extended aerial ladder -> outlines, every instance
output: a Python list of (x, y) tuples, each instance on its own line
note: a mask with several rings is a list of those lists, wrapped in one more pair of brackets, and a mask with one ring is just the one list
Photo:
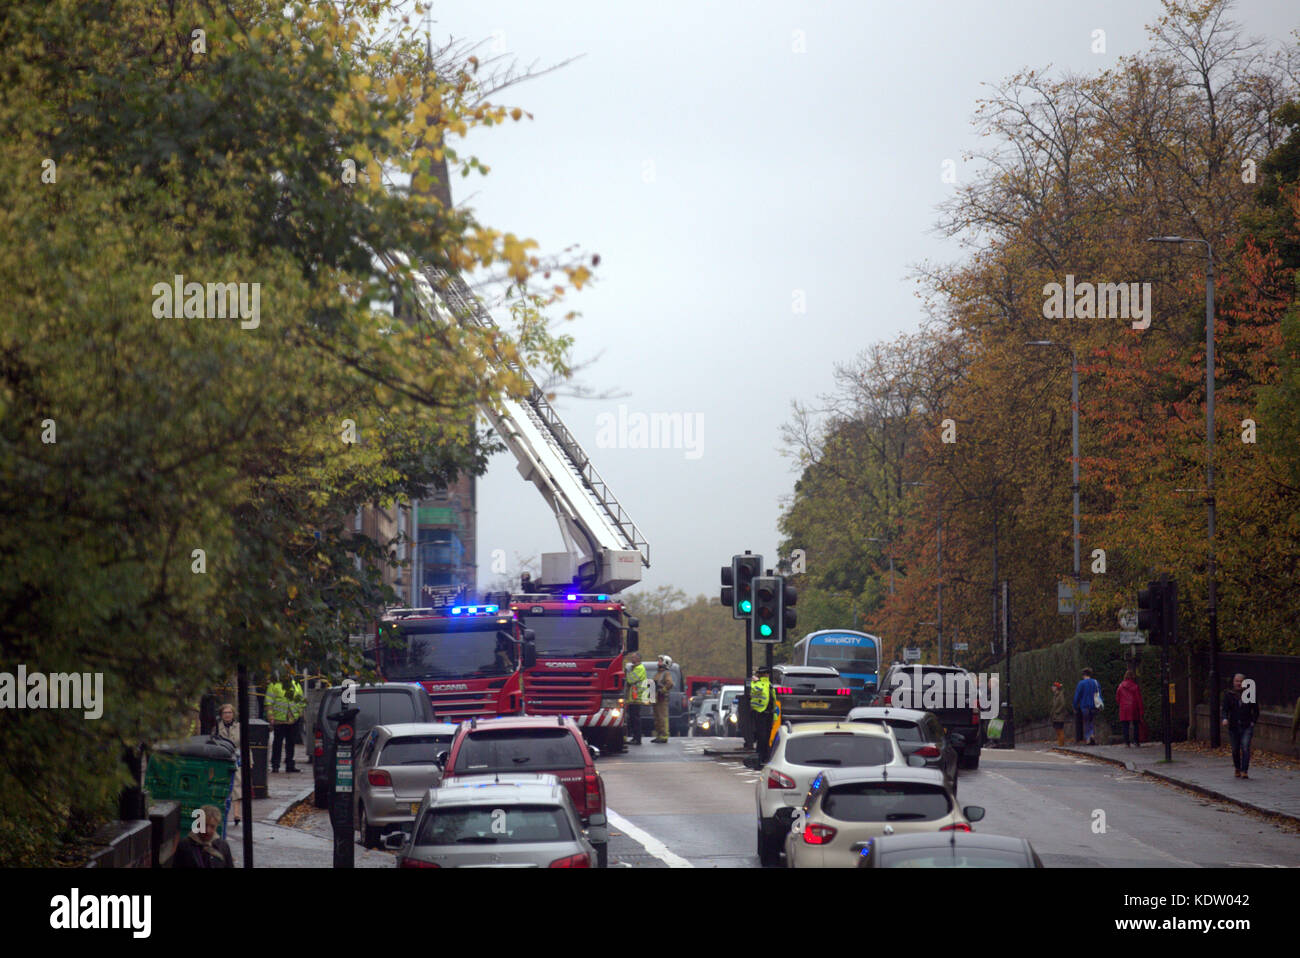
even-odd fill
[[(649, 544), (526, 369), (496, 353), (486, 359), (521, 376), (528, 385), (528, 395), (521, 401), (504, 395), (478, 406), (517, 461), (518, 473), (534, 484), (554, 513), (567, 551), (560, 553), (542, 553), (541, 581), (533, 580), (534, 591), (615, 593), (640, 581), (643, 567), (649, 567)], [(433, 322), (472, 325), (492, 331), (498, 328), (489, 311), (457, 273), (430, 267), (412, 269), (408, 258), (399, 252), (379, 257), (390, 269), (409, 270), (414, 279), (418, 308)]]

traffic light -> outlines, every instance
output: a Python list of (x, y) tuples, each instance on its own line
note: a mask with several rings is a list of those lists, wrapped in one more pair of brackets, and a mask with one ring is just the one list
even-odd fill
[(797, 591), (794, 585), (788, 582), (782, 577), (781, 629), (781, 634), (783, 642), (786, 633), (795, 629), (797, 625), (797, 614), (793, 608), (797, 601)]
[(753, 614), (753, 641), (757, 643), (779, 643), (781, 639), (781, 621), (782, 578), (774, 576), (761, 576), (753, 578), (754, 607)]
[(732, 566), (723, 566), (721, 569), (721, 582), (722, 586), (721, 591), (720, 602), (722, 606), (734, 608), (734, 571)]
[(1164, 614), (1166, 606), (1165, 585), (1159, 581), (1150, 581), (1147, 588), (1138, 592), (1138, 628), (1148, 632), (1148, 643), (1152, 645), (1163, 645), (1165, 640)]
[(753, 612), (754, 580), (762, 570), (762, 556), (746, 553), (742, 555), (734, 555), (732, 561), (730, 583), (724, 571), (723, 586), (731, 585), (735, 588), (729, 593), (734, 602), (727, 602), (729, 594), (727, 588), (723, 588), (723, 605), (732, 605), (734, 619), (748, 619)]

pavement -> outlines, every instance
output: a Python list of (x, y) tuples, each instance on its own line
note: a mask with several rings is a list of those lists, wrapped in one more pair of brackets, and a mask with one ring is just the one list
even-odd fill
[[(313, 816), (296, 816), (281, 823), (291, 809), (301, 801), (309, 804), (314, 791), (312, 766), (300, 761), (298, 774), (268, 772), (268, 793), (266, 798), (254, 800), (251, 818), (254, 850), (254, 867), (263, 868), (331, 868), (333, 861), (333, 842), (326, 811)], [(359, 845), (354, 845), (356, 867), (393, 867), (393, 855), (385, 851), (364, 849)], [(244, 824), (237, 826), (230, 815), (225, 836), (231, 847), (236, 867), (243, 867), (243, 844)], [(297, 819), (296, 824), (287, 824), (292, 819)]]
[(1171, 762), (1165, 762), (1163, 743), (1147, 742), (1139, 746), (1127, 747), (1122, 744), (1103, 746), (1072, 745), (1064, 747), (1054, 746), (1055, 751), (1114, 763), (1134, 772), (1183, 787), (1203, 795), (1266, 814), (1282, 816), (1300, 823), (1300, 770), (1294, 763), (1267, 752), (1253, 751), (1249, 771), (1250, 778), (1243, 780), (1234, 777), (1230, 749), (1226, 744), (1216, 751), (1201, 743), (1173, 743)]

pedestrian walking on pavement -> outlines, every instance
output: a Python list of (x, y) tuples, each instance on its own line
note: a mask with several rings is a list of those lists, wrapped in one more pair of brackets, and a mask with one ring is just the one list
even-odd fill
[(229, 844), (216, 834), (221, 818), (221, 812), (216, 806), (206, 805), (200, 809), (201, 817), (195, 820), (194, 825), (204, 826), (198, 831), (191, 830), (178, 842), (172, 863), (173, 868), (234, 868), (233, 857)]
[(625, 698), (629, 728), (631, 735), (630, 744), (642, 745), (642, 728), (641, 707), (646, 702), (648, 677), (638, 652), (632, 652), (629, 657), (625, 681)]
[[(1119, 719), (1123, 728), (1125, 747), (1140, 747), (1140, 724), (1144, 710), (1142, 695), (1133, 669), (1128, 669), (1116, 692), (1116, 700), (1119, 712)], [(1132, 739), (1130, 744), (1130, 732)]]
[(1259, 706), (1255, 701), (1247, 702), (1243, 701), (1244, 691), (1244, 674), (1238, 673), (1234, 675), (1232, 688), (1224, 692), (1221, 706), (1222, 724), (1228, 728), (1231, 742), (1235, 777), (1249, 779), (1248, 773), (1254, 728), (1259, 716)]
[(236, 767), (232, 788), (233, 792), (231, 810), (236, 826), (241, 822), (242, 770), (240, 766), (240, 727), (235, 718), (235, 710), (232, 704), (226, 703), (220, 707), (217, 723), (212, 733), (213, 738), (226, 740), (233, 744)]
[(1069, 706), (1065, 702), (1062, 683), (1056, 680), (1052, 685), (1052, 702), (1050, 716), (1051, 721), (1056, 734), (1058, 746), (1064, 746), (1064, 725), (1070, 714)]
[(1095, 717), (1103, 706), (1099, 683), (1094, 678), (1091, 668), (1083, 668), (1082, 678), (1076, 687), (1073, 699), (1073, 706), (1082, 716), (1083, 732), (1087, 744), (1095, 746)]
[(267, 688), (266, 695), (267, 715), (273, 726), (273, 742), (271, 760), (271, 770), (278, 774), (283, 750), (286, 773), (297, 773), (301, 771), (295, 766), (294, 755), (297, 738), (298, 724), (305, 709), (305, 700), (302, 689), (292, 674), (288, 674), (287, 682), (281, 679), (278, 672), (273, 681)]
[(675, 684), (670, 670), (673, 661), (666, 655), (660, 655), (658, 659), (658, 667), (655, 677), (655, 701), (654, 705), (655, 737), (651, 742), (663, 744), (669, 742), (669, 715), (670, 693)]

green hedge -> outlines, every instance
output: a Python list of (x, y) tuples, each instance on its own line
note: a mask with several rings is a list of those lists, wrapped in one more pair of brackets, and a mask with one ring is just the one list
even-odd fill
[[(1018, 723), (1050, 719), (1052, 681), (1061, 681), (1067, 705), (1071, 706), (1075, 687), (1082, 677), (1082, 668), (1089, 667), (1100, 685), (1104, 703), (1100, 719), (1114, 729), (1120, 728), (1115, 692), (1128, 666), (1118, 632), (1082, 633), (1050, 647), (1012, 654), (1012, 699)], [(1160, 683), (1158, 657), (1148, 652), (1137, 671), (1137, 679), (1142, 692), (1145, 719), (1154, 738), (1160, 726)]]

